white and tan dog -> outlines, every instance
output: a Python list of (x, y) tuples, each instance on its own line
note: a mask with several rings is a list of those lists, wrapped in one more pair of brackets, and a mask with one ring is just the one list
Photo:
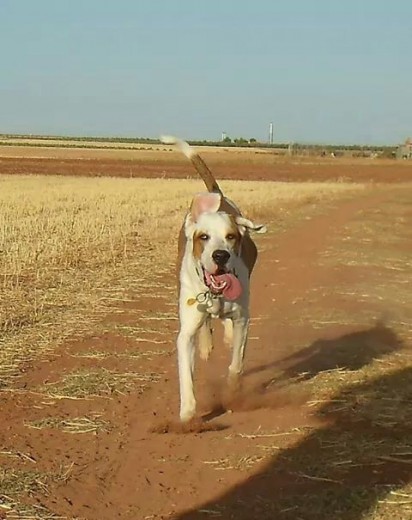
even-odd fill
[(179, 238), (179, 307), (180, 329), (177, 342), (180, 389), (180, 417), (182, 421), (188, 421), (195, 415), (196, 405), (193, 387), (194, 358), (196, 334), (198, 338), (201, 358), (207, 359), (213, 347), (212, 342), (211, 317), (217, 317), (224, 321), (225, 341), (232, 344), (232, 359), (229, 369), (229, 379), (236, 379), (242, 371), (249, 324), (249, 279), (257, 257), (256, 247), (249, 235), (249, 231), (265, 232), (266, 228), (255, 224), (242, 216), (235, 204), (224, 197), (211, 172), (196, 151), (185, 142), (170, 136), (162, 137), (162, 141), (168, 144), (176, 144), (191, 161), (205, 182), (208, 192), (198, 194), (194, 197), (190, 210), (185, 219)]

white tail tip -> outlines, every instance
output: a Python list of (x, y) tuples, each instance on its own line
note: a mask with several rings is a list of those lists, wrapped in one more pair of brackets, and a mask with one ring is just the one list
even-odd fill
[(196, 154), (195, 150), (185, 141), (182, 140), (176, 137), (168, 135), (163, 135), (161, 136), (160, 137), (160, 141), (165, 144), (172, 145), (177, 145), (184, 155), (190, 159), (192, 157)]
[(165, 144), (177, 144), (178, 140), (176, 137), (169, 135), (161, 135), (160, 137), (160, 141)]

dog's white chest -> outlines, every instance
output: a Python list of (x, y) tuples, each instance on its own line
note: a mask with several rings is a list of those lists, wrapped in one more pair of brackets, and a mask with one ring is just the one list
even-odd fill
[(215, 318), (220, 316), (222, 306), (222, 302), (220, 298), (213, 298), (210, 302), (209, 306), (207, 308), (207, 312), (212, 315), (211, 316)]
[(207, 309), (208, 314), (209, 312), (213, 318), (220, 318), (222, 319), (235, 317), (239, 310), (239, 305), (236, 303), (227, 301), (221, 298), (217, 298), (212, 300), (211, 306)]

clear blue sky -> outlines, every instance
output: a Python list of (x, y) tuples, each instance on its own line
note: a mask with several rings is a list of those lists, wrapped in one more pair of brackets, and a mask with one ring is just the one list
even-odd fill
[(408, 0), (219, 0), (0, 0), (0, 132), (76, 135), (141, 136), (156, 137), (161, 133), (173, 133), (188, 139), (219, 139), (222, 131), (233, 137), (267, 139), (269, 121), (274, 121), (276, 141), (382, 144), (399, 142), (412, 133), (412, 2)]

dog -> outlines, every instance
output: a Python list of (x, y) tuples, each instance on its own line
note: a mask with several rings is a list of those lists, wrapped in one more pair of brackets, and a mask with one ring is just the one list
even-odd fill
[(186, 142), (171, 136), (162, 136), (162, 143), (176, 145), (191, 162), (205, 183), (207, 191), (195, 195), (180, 232), (178, 246), (179, 292), (179, 313), (180, 327), (177, 339), (177, 346), (180, 392), (180, 420), (186, 422), (193, 418), (196, 412), (196, 403), (193, 386), (193, 379), (196, 335), (198, 339), (200, 358), (207, 360), (213, 347), (212, 339), (211, 318), (219, 318), (224, 321), (224, 341), (232, 346), (232, 359), (229, 368), (229, 382), (236, 382), (242, 372), (249, 325), (249, 279), (257, 259), (257, 249), (249, 234), (251, 231), (263, 233), (267, 230), (264, 225), (256, 225), (250, 220), (243, 217), (238, 207), (224, 196), (212, 173), (197, 152)]

